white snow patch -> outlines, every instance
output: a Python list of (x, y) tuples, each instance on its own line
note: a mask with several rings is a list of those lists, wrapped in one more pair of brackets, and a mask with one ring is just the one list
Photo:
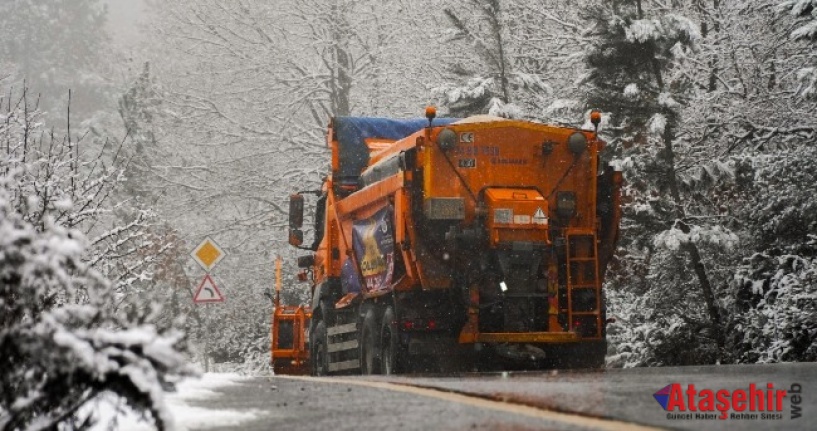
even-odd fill
[[(221, 395), (215, 389), (234, 385), (248, 378), (232, 373), (205, 373), (198, 379), (194, 378), (185, 380), (176, 385), (177, 391), (164, 394), (167, 406), (174, 419), (175, 430), (179, 431), (214, 428), (239, 425), (244, 422), (255, 419), (260, 416), (260, 412), (254, 410), (244, 411), (199, 407), (188, 405), (187, 401), (197, 401), (215, 398)], [(114, 429), (122, 431), (149, 431), (155, 429), (151, 421), (132, 411), (112, 393), (106, 393), (98, 400), (85, 408), (87, 414), (94, 413), (99, 420), (91, 431), (104, 431), (110, 429)]]
[(662, 36), (663, 30), (659, 21), (652, 19), (634, 20), (631, 25), (626, 30), (626, 37), (629, 41), (643, 43), (651, 40), (658, 39)]
[(802, 39), (813, 38), (817, 33), (817, 20), (813, 20), (795, 30), (791, 34), (791, 38), (796, 40), (797, 39)]
[(543, 109), (543, 115), (549, 122), (573, 123), (580, 114), (583, 106), (581, 102), (575, 99), (556, 99)]
[(672, 228), (657, 235), (654, 239), (654, 244), (659, 247), (663, 247), (672, 251), (677, 251), (681, 245), (686, 243), (689, 239), (688, 235), (684, 233), (679, 229), (672, 227)]
[(677, 42), (670, 50), (670, 51), (673, 57), (677, 59), (683, 59), (687, 58), (687, 54), (685, 46), (680, 42)]
[(634, 164), (632, 157), (626, 157), (623, 159), (615, 159), (611, 160), (610, 165), (617, 171), (624, 171), (633, 168)]
[(649, 122), (649, 130), (652, 135), (657, 136), (661, 136), (665, 132), (667, 123), (667, 118), (663, 115), (659, 113), (655, 113)]
[(646, 19), (634, 20), (625, 30), (626, 37), (630, 42), (645, 43), (654, 40), (670, 40), (682, 38), (687, 42), (694, 42), (700, 39), (701, 35), (698, 26), (692, 21), (685, 17), (679, 15), (669, 14), (660, 19)]
[(521, 108), (512, 103), (504, 103), (500, 98), (492, 98), (489, 103), (488, 115), (512, 119), (518, 118), (522, 118), (523, 112)]
[(799, 96), (807, 98), (817, 96), (817, 68), (811, 67), (803, 68), (797, 71), (797, 80), (799, 81), (799, 85), (796, 91)]
[(640, 92), (638, 85), (635, 83), (631, 83), (626, 86), (623, 93), (626, 97), (630, 99), (634, 99), (637, 98)]
[(552, 94), (553, 90), (551, 86), (543, 80), (539, 75), (520, 72), (516, 72), (512, 74), (512, 79), (523, 88), (542, 91), (548, 94)]
[(54, 202), (54, 205), (57, 210), (62, 211), (68, 211), (72, 209), (73, 207), (73, 202), (70, 197), (66, 196)]
[(690, 227), (689, 235), (674, 226), (668, 230), (660, 233), (654, 238), (654, 245), (658, 247), (662, 247), (672, 251), (678, 251), (682, 245), (691, 242), (698, 244), (706, 244), (728, 250), (734, 250), (739, 244), (739, 240), (738, 236), (723, 226), (716, 225), (711, 227), (703, 227), (694, 225)]
[(659, 95), (658, 101), (660, 105), (673, 110), (680, 108), (680, 104), (673, 98), (671, 94), (662, 91)]
[(432, 89), (432, 94), (439, 94), (444, 95), (450, 104), (456, 103), (462, 99), (478, 99), (482, 97), (487, 93), (490, 93), (490, 88), (494, 83), (493, 78), (486, 78), (476, 77), (471, 79), (463, 86), (452, 86), (446, 85), (438, 87)]
[(41, 202), (40, 197), (35, 195), (31, 195), (27, 197), (27, 205), (29, 212), (34, 212), (39, 206)]
[(684, 34), (691, 42), (695, 42), (702, 37), (699, 26), (691, 20), (683, 16), (674, 14), (670, 14), (665, 17), (666, 22), (668, 20), (667, 26), (672, 28), (674, 34)]

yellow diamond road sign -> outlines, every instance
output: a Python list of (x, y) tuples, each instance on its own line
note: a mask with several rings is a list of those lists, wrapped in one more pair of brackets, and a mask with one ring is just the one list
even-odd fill
[(207, 237), (195, 248), (191, 254), (193, 258), (204, 270), (208, 272), (227, 255), (211, 238)]

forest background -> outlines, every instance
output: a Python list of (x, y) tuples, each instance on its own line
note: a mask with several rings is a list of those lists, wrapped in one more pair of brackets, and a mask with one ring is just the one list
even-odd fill
[[(295, 281), (294, 252), (286, 243), (286, 199), (293, 191), (317, 188), (329, 168), (324, 129), (333, 115), (417, 117), (429, 103), (438, 105), (444, 115), (463, 116), (481, 113), (584, 127), (590, 108), (604, 112), (601, 134), (610, 143), (605, 158), (623, 170), (626, 182), (622, 241), (606, 278), (610, 343), (607, 366), (618, 367), (817, 360), (817, 102), (817, 0), (319, 0), (311, 2), (288, 0), (184, 0), (144, 3), (134, 40), (111, 31), (111, 10), (100, 0), (10, 0), (0, 4), (0, 88), (2, 92), (5, 204), (40, 233), (53, 228), (47, 214), (86, 237), (79, 262), (108, 282), (108, 306), (120, 322), (149, 322), (161, 331), (184, 333), (195, 361), (225, 363), (252, 372), (267, 367), (271, 305), (261, 294), (274, 283), (274, 257), (284, 256), (285, 302), (306, 302), (308, 287)], [(204, 275), (188, 253), (208, 235), (228, 253), (212, 274), (227, 301), (202, 308), (190, 298)], [(88, 293), (72, 299), (75, 303), (95, 303)]]

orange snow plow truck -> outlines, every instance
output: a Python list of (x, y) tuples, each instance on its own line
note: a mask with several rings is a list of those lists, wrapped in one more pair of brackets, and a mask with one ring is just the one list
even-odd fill
[[(311, 282), (312, 300), (308, 334), (309, 368), (314, 375), (359, 372), (364, 374), (475, 367), (491, 369), (556, 367), (602, 367), (606, 350), (606, 321), (602, 277), (614, 251), (619, 228), (621, 173), (600, 164), (599, 152), (604, 145), (595, 132), (485, 116), (462, 119), (441, 118), (429, 107), (425, 119), (333, 118), (327, 136), (332, 155), (331, 174), (325, 178), (321, 190), (293, 193), (289, 203), (289, 244), (311, 252), (298, 259), (302, 280)], [(303, 228), (305, 195), (314, 195), (314, 242), (305, 247)], [(591, 119), (597, 128), (601, 116), (594, 112)]]

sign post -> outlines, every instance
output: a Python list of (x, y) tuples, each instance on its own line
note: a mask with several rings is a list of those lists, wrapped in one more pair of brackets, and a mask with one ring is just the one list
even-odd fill
[[(207, 236), (191, 253), (191, 257), (204, 269), (205, 275), (192, 297), (195, 304), (207, 304), (224, 302), (225, 298), (217, 286), (210, 274), (211, 271), (226, 255), (223, 249), (214, 241)], [(204, 351), (205, 372), (209, 372), (209, 332), (204, 335), (205, 346)], [(210, 318), (209, 312), (205, 312), (204, 325), (204, 330), (208, 332), (211, 319)]]

